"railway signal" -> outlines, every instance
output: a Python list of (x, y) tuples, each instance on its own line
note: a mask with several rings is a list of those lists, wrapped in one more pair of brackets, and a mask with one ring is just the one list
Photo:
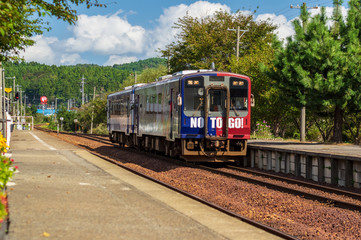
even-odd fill
[(15, 94), (14, 101), (18, 101), (19, 99), (19, 92), (16, 92)]

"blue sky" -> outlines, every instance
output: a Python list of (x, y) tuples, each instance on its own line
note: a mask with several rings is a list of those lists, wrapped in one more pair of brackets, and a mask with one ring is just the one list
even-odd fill
[[(291, 9), (290, 5), (301, 5), (304, 1), (309, 7), (320, 6), (328, 7), (328, 12), (332, 12), (332, 0), (312, 0), (308, 1), (292, 0), (232, 0), (216, 1), (210, 0), (206, 1), (174, 0), (100, 0), (108, 5), (107, 8), (95, 8), (88, 9), (83, 6), (75, 7), (80, 17), (76, 25), (70, 26), (65, 23), (55, 19), (50, 19), (52, 30), (34, 38), (37, 44), (28, 48), (22, 56), (28, 61), (34, 61), (51, 65), (72, 65), (80, 63), (107, 65), (120, 64), (158, 56), (156, 49), (163, 48), (175, 39), (176, 29), (172, 28), (175, 21), (186, 14), (198, 17), (203, 17), (211, 14), (220, 9), (231, 13), (239, 10), (251, 15), (254, 10), (258, 10), (254, 16), (255, 21), (267, 19), (278, 26), (276, 32), (281, 39), (293, 34), (291, 21), (299, 15), (299, 9)], [(346, 13), (347, 4), (345, 2), (343, 9)], [(315, 13), (319, 10), (309, 10)]]

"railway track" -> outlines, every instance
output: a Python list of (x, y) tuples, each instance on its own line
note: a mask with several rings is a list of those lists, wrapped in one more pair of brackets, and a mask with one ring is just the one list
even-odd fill
[(294, 184), (298, 184), (307, 188), (320, 190), (328, 193), (330, 192), (338, 194), (341, 196), (348, 196), (353, 198), (357, 200), (361, 200), (361, 195), (356, 193), (340, 190), (328, 187), (297, 180), (287, 178), (259, 172), (237, 167), (231, 166), (227, 166), (228, 169), (230, 169), (253, 174), (253, 175), (266, 176), (265, 180), (260, 180), (253, 177), (244, 176), (210, 167), (204, 166), (198, 166), (201, 168), (210, 171), (214, 173), (244, 181), (262, 186), (279, 191), (303, 197), (307, 199), (314, 200), (341, 208), (351, 210), (355, 210), (361, 212), (361, 205), (356, 204), (344, 201), (329, 197), (326, 197), (319, 194), (310, 193), (309, 191), (304, 191), (289, 187), (285, 186), (281, 183), (276, 184), (271, 182), (269, 182), (267, 178), (271, 178), (276, 179), (280, 181), (291, 182)]
[(336, 194), (341, 195), (359, 200), (361, 201), (361, 194), (332, 187), (322, 185), (305, 181), (285, 177), (277, 175), (259, 171), (250, 169), (248, 168), (240, 167), (229, 165), (225, 167), (232, 169), (249, 174), (277, 180), (278, 181), (282, 181), (286, 182), (290, 184), (295, 184), (299, 186), (302, 186), (322, 191)]

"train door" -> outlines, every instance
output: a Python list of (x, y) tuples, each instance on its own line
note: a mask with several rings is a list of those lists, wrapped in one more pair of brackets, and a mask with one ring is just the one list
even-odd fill
[(174, 139), (173, 136), (173, 130), (174, 114), (174, 107), (175, 109), (174, 102), (175, 104), (174, 99), (174, 90), (173, 87), (170, 91), (170, 103), (169, 105), (170, 119), (169, 123), (170, 121), (169, 135), (169, 139)]
[(135, 95), (134, 104), (133, 103), (134, 117), (134, 131), (138, 136), (139, 134), (139, 95)]
[(230, 92), (226, 86), (211, 86), (207, 88), (206, 93), (205, 124), (205, 138), (212, 138), (223, 139), (227, 138), (228, 134), (229, 101)]
[(127, 118), (126, 122), (127, 120), (126, 134), (129, 135), (131, 122), (130, 121), (131, 111), (130, 107), (131, 109), (130, 97), (127, 97), (127, 109), (126, 107), (127, 113)]

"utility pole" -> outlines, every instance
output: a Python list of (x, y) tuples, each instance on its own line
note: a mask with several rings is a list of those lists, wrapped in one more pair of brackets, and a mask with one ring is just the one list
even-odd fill
[(8, 111), (13, 113), (11, 114), (15, 116), (16, 115), (15, 112), (15, 104), (13, 101), (13, 108), (11, 112), (10, 109), (10, 104), (13, 100), (15, 96), (16, 89), (15, 88), (15, 76), (11, 77), (5, 77), (5, 79), (13, 79), (13, 83), (12, 88), (10, 93), (8, 93), (9, 98), (9, 102)]
[(95, 97), (96, 87), (94, 87), (93, 98), (93, 105), (91, 119), (91, 128), (90, 132), (92, 135), (93, 131), (93, 127), (94, 113), (94, 103)]
[[(20, 116), (19, 111), (19, 101), (16, 101), (17, 108), (16, 115), (16, 116)], [(15, 91), (19, 92), (19, 89), (22, 87), (20, 85), (16, 85), (16, 89), (18, 89)], [(19, 119), (18, 117), (17, 119)]]
[(27, 103), (26, 99), (27, 97), (25, 93), (24, 98), (24, 117), (26, 117), (26, 107)]
[[(239, 25), (238, 27), (237, 25), (237, 29), (231, 29), (229, 28), (226, 30), (231, 31), (236, 31), (237, 33), (237, 39), (236, 52), (237, 62), (239, 58), (239, 50), (240, 40), (245, 33), (249, 31), (250, 30), (241, 30)], [(239, 33), (242, 32), (242, 34)]]
[(57, 96), (55, 99), (55, 105), (54, 114), (55, 120), (53, 121), (57, 122)]
[(20, 91), (20, 114), (22, 118), (23, 114), (23, 104), (22, 95), (23, 91), (21, 89)]
[[(304, 105), (301, 107), (300, 118), (300, 141), (303, 142), (305, 141), (306, 129), (306, 108)], [(318, 9), (318, 7), (317, 6), (313, 7), (307, 7), (305, 1), (302, 6), (299, 6), (298, 4), (295, 6), (294, 7), (291, 3), (290, 8), (293, 9), (301, 9), (302, 12), (302, 9)], [(302, 19), (302, 26), (305, 31), (305, 23), (306, 25), (305, 19)]]
[(84, 78), (84, 74), (81, 79), (81, 85), (82, 99), (82, 104), (83, 106), (85, 102), (84, 99), (84, 86), (86, 82), (84, 81), (87, 79)]

